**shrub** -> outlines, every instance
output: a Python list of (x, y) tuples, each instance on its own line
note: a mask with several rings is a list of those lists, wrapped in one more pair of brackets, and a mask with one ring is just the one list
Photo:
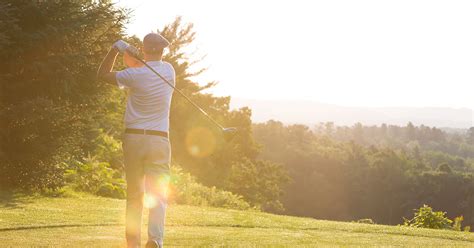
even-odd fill
[(171, 189), (170, 200), (180, 204), (183, 204), (199, 206), (208, 206), (244, 210), (252, 208), (242, 197), (231, 192), (222, 190), (215, 187), (208, 187), (196, 182), (196, 179), (188, 173), (183, 172), (181, 168), (177, 166), (172, 166), (171, 171)]
[(462, 216), (457, 216), (459, 217), (455, 217), (453, 224), (453, 230), (460, 231), (461, 231), (462, 227), (462, 222), (464, 219), (464, 217)]
[(110, 131), (106, 132), (102, 129), (96, 129), (94, 135), (96, 137), (93, 141), (91, 146), (94, 147), (92, 154), (93, 154), (97, 161), (104, 161), (110, 164), (112, 168), (121, 171), (123, 167), (123, 160), (122, 143), (112, 135)]
[(415, 209), (415, 213), (413, 218), (409, 220), (404, 218), (404, 225), (407, 226), (421, 228), (444, 229), (452, 229), (451, 224), (454, 222), (446, 217), (445, 218), (446, 212), (439, 211), (435, 212), (428, 205), (424, 205), (418, 209)]
[(463, 216), (459, 216), (454, 219), (453, 228), (452, 226), (453, 230), (457, 231), (461, 231), (470, 232), (470, 226), (465, 226), (463, 230), (462, 225), (463, 220), (464, 222), (464, 218)]
[(126, 187), (125, 180), (122, 178), (120, 173), (112, 169), (108, 162), (99, 162), (93, 157), (87, 157), (84, 162), (78, 161), (69, 166), (70, 168), (66, 170), (65, 175), (66, 180), (73, 189), (98, 195), (107, 197), (120, 198), (125, 198), (126, 194)]
[[(126, 198), (126, 184), (119, 171), (112, 169), (109, 163), (97, 161), (96, 157), (87, 157), (83, 162), (79, 161), (72, 163), (66, 171), (65, 176), (66, 180), (71, 188), (78, 191), (86, 192), (101, 196), (117, 198)], [(244, 210), (251, 209), (250, 204), (245, 201), (242, 196), (213, 187), (208, 187), (196, 182), (196, 179), (188, 173), (183, 172), (181, 168), (177, 166), (172, 166), (171, 175), (169, 201), (181, 204), (200, 206), (208, 206)]]

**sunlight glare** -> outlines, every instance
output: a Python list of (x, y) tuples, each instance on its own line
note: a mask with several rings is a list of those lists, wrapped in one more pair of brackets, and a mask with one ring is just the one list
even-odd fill
[(206, 157), (210, 155), (214, 152), (216, 145), (216, 139), (213, 133), (209, 129), (202, 127), (197, 127), (192, 129), (187, 133), (185, 141), (186, 146), (189, 154), (195, 157), (202, 158)]

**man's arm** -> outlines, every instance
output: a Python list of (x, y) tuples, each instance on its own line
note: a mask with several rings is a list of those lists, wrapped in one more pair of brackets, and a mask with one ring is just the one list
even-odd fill
[(112, 47), (107, 54), (100, 66), (97, 73), (97, 77), (99, 80), (103, 80), (107, 82), (115, 85), (116, 83), (116, 72), (112, 70), (117, 56), (119, 52), (118, 48)]

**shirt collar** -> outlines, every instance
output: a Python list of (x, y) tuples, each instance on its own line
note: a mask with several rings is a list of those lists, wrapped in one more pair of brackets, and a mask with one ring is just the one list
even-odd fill
[(146, 61), (146, 63), (151, 64), (160, 64), (164, 61), (160, 60), (153, 60), (151, 61)]

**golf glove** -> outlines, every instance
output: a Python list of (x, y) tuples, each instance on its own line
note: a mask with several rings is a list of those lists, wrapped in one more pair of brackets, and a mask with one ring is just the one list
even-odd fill
[(124, 53), (126, 51), (127, 47), (131, 46), (126, 42), (122, 40), (119, 40), (115, 42), (112, 47), (116, 48), (120, 53)]
[(117, 40), (113, 45), (113, 47), (117, 49), (121, 53), (127, 52), (132, 55), (135, 56), (139, 55), (138, 54), (138, 49), (133, 46), (130, 45), (126, 42), (122, 40)]

